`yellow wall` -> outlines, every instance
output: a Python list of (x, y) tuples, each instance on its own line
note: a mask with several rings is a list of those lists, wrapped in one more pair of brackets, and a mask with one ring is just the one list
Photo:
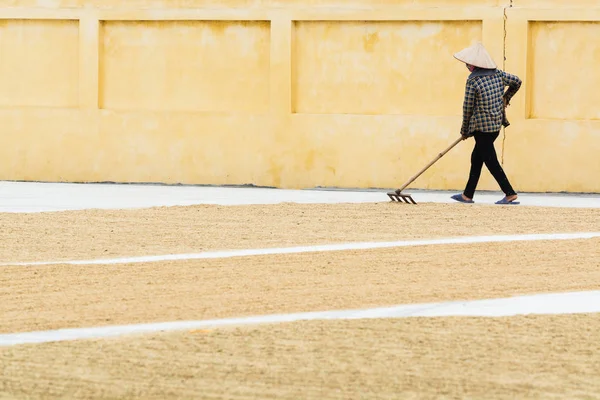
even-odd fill
[[(517, 191), (559, 191), (600, 192), (600, 40), (600, 5), (588, 0), (243, 0), (0, 0), (0, 180), (155, 182), (201, 184), (249, 184), (290, 188), (319, 187), (397, 188), (458, 136), (467, 68), (452, 58), (452, 54), (480, 39), (500, 65), (519, 76), (526, 82), (509, 107), (510, 126), (497, 142), (497, 150)], [(414, 183), (412, 187), (461, 190), (467, 178), (472, 140), (454, 149)], [(498, 189), (486, 171), (479, 189)]]
[[(513, 125), (506, 130), (504, 160), (507, 173), (515, 177), (519, 187), (533, 191), (600, 192), (600, 71), (600, 4), (595, 0), (560, 1), (556, 0), (514, 0), (514, 7), (507, 10), (506, 68), (522, 77), (524, 81), (522, 92), (517, 95), (510, 109)], [(534, 6), (544, 6), (538, 10)]]

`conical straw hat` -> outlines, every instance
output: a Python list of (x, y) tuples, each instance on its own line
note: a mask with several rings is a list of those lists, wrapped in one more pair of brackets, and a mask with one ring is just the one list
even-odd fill
[(479, 42), (474, 45), (470, 47), (464, 49), (453, 55), (458, 60), (476, 67), (488, 69), (496, 69), (497, 67), (495, 63), (490, 55), (485, 48), (482, 43)]

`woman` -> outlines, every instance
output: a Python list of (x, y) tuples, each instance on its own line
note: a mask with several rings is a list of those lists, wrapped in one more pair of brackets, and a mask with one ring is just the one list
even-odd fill
[[(451, 196), (454, 200), (465, 203), (474, 203), (473, 198), (484, 163), (506, 196), (495, 204), (519, 204), (516, 200), (517, 196), (498, 160), (494, 145), (494, 141), (498, 138), (501, 127), (510, 125), (505, 115), (505, 109), (520, 87), (522, 82), (518, 77), (499, 70), (489, 54), (480, 42), (455, 54), (455, 58), (465, 63), (471, 74), (467, 79), (463, 109), (463, 120), (460, 134), (465, 138), (473, 136), (475, 140), (475, 144), (471, 157), (471, 167), (468, 181), (464, 193)], [(504, 92), (506, 85), (509, 89)]]

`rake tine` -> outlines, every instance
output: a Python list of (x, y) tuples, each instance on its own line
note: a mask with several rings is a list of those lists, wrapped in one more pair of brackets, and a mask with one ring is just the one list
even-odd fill
[(462, 136), (442, 152), (426, 166), (420, 171), (415, 175), (408, 180), (405, 184), (394, 192), (389, 192), (388, 195), (393, 201), (402, 201), (409, 204), (417, 204), (410, 194), (402, 194), (402, 190), (406, 188), (422, 174), (430, 167), (441, 158), (449, 151), (459, 143), (467, 138), (466, 136)]
[(397, 191), (395, 192), (391, 192), (387, 193), (387, 194), (393, 202), (397, 202), (409, 204), (417, 204), (415, 200), (410, 196), (412, 195), (399, 193)]
[(401, 202), (400, 197), (396, 192), (388, 192), (387, 194), (391, 201), (396, 202)]

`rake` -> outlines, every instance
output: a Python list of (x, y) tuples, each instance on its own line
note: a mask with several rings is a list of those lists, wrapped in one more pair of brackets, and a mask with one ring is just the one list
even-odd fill
[(442, 152), (438, 154), (439, 155), (420, 171), (415, 175), (400, 188), (393, 192), (388, 192), (387, 194), (393, 202), (404, 202), (408, 204), (417, 204), (410, 194), (403, 194), (402, 191), (413, 182), (436, 162), (444, 156), (448, 152), (459, 143), (467, 138), (466, 136), (462, 136)]

